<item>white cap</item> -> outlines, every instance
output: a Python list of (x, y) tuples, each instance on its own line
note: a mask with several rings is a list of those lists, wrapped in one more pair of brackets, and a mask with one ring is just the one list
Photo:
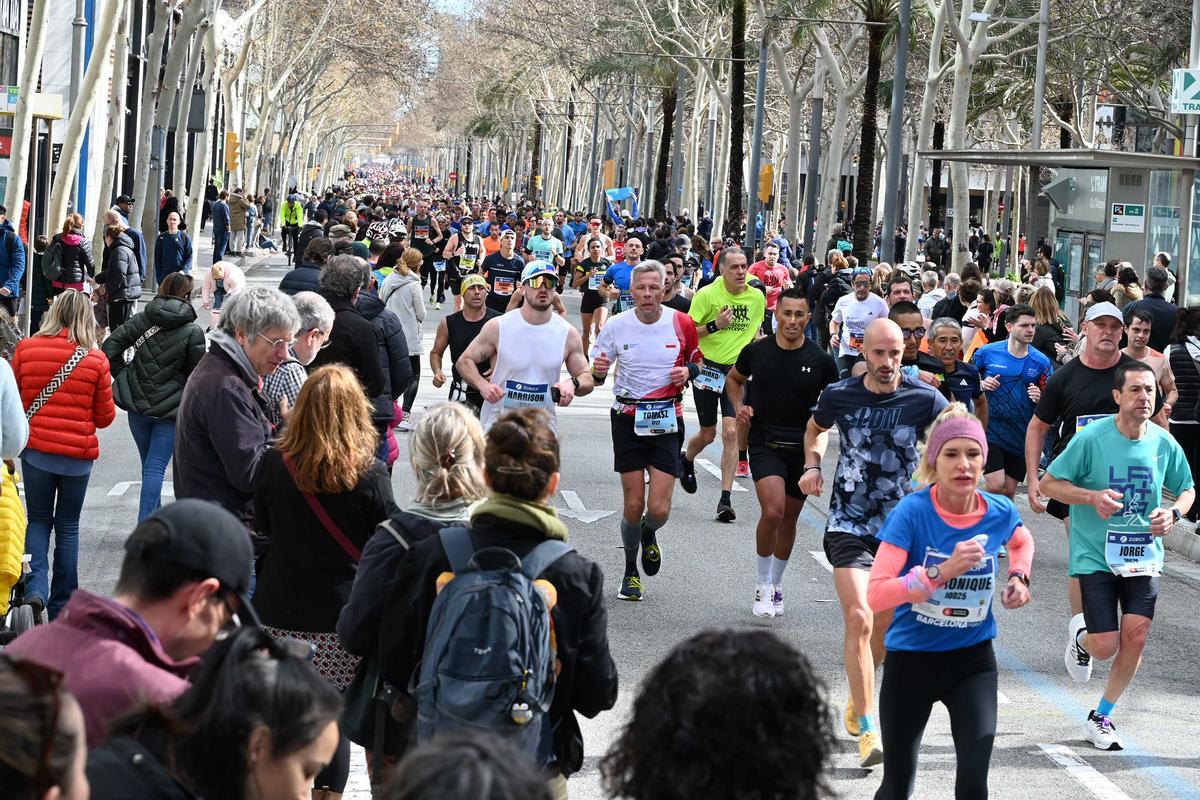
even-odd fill
[(1119, 308), (1112, 303), (1108, 302), (1098, 302), (1087, 309), (1084, 322), (1091, 322), (1101, 317), (1107, 316), (1115, 318), (1123, 325), (1125, 324), (1123, 316)]

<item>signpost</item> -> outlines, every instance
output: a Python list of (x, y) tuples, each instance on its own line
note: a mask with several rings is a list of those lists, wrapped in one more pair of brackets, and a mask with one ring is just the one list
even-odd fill
[(1173, 80), (1170, 101), (1170, 111), (1174, 114), (1200, 114), (1200, 69), (1175, 69), (1173, 73)]
[(1144, 232), (1145, 228), (1146, 209), (1144, 204), (1112, 203), (1109, 228), (1110, 232), (1119, 233), (1134, 233), (1139, 234)]

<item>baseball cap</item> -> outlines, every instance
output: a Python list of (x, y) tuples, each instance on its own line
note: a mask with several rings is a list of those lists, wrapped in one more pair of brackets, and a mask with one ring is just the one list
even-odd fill
[(122, 194), (117, 197), (114, 204), (132, 204), (134, 201), (133, 197), (126, 194)]
[[(146, 518), (158, 523), (163, 527), (139, 525), (125, 542), (125, 551), (141, 560), (180, 566), (217, 579), (223, 589), (236, 595), (240, 605), (238, 614), (259, 627), (261, 623), (249, 600), (251, 565), (254, 555), (249, 535), (243, 524), (229, 511), (212, 502), (187, 497), (163, 506)], [(166, 537), (158, 532), (165, 529)]]
[(542, 275), (550, 275), (558, 278), (557, 270), (550, 264), (543, 260), (536, 260), (528, 263), (523, 270), (521, 277), (521, 282), (526, 283), (535, 277)]
[(1095, 304), (1088, 309), (1085, 316), (1085, 322), (1090, 322), (1102, 317), (1107, 316), (1115, 318), (1123, 325), (1125, 324), (1123, 316), (1119, 308), (1112, 303), (1108, 302), (1101, 302)]
[(460, 295), (464, 294), (466, 290), (473, 286), (479, 285), (488, 288), (487, 282), (480, 274), (470, 274), (463, 278), (461, 282)]

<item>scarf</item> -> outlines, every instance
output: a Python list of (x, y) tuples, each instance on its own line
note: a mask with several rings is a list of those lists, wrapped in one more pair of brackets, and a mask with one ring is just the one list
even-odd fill
[(489, 496), (480, 502), (472, 511), (471, 516), (472, 522), (484, 515), (495, 516), (510, 522), (535, 528), (542, 532), (547, 539), (555, 539), (566, 542), (568, 538), (568, 531), (565, 525), (557, 516), (555, 509), (548, 505), (521, 500), (506, 494), (497, 493)]

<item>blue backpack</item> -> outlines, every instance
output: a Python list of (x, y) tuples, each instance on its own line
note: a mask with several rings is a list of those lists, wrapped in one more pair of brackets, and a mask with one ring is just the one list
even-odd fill
[(455, 577), (436, 596), (428, 622), (423, 658), (414, 676), (410, 692), (418, 706), (417, 732), (420, 743), (452, 730), (483, 730), (504, 737), (543, 766), (553, 763), (552, 728), (546, 716), (553, 699), (555, 680), (555, 654), (551, 639), (550, 604), (535, 583), (538, 575), (573, 548), (561, 541), (543, 541), (522, 559), (505, 548), (493, 547), (476, 551), (469, 531), (462, 527), (447, 527), (438, 532)]

